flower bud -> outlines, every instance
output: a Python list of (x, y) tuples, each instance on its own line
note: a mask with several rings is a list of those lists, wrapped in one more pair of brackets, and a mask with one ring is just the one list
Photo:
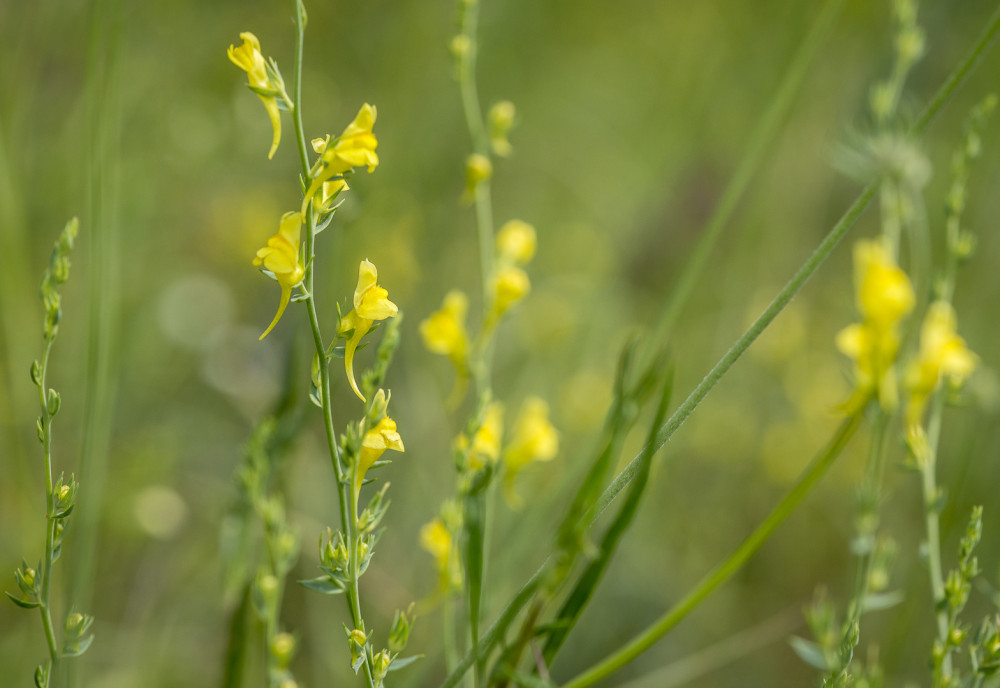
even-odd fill
[(477, 153), (469, 156), (466, 162), (466, 186), (464, 194), (464, 200), (469, 201), (474, 199), (478, 186), (483, 182), (489, 180), (492, 176), (492, 165), (489, 159), (485, 156)]
[(271, 654), (277, 662), (280, 667), (284, 668), (288, 666), (294, 654), (296, 646), (296, 642), (293, 635), (286, 632), (276, 634), (272, 641), (270, 647)]

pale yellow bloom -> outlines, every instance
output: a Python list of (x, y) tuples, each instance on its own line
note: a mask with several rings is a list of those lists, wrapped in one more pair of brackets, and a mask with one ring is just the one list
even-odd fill
[(420, 541), (421, 547), (431, 554), (434, 559), (441, 587), (444, 591), (461, 585), (461, 571), (458, 565), (457, 550), (453, 536), (444, 522), (440, 517), (436, 517), (421, 528), (420, 535)]
[(278, 310), (271, 323), (260, 337), (261, 341), (272, 330), (280, 319), (290, 299), (293, 288), (302, 282), (304, 275), (304, 268), (299, 259), (302, 217), (299, 212), (289, 212), (284, 214), (281, 220), (278, 233), (269, 238), (266, 246), (257, 251), (253, 264), (273, 274), (281, 288), (281, 298)]
[(389, 300), (387, 290), (377, 284), (377, 269), (370, 261), (364, 260), (360, 263), (358, 281), (353, 301), (354, 307), (339, 323), (338, 334), (348, 338), (345, 347), (345, 367), (349, 383), (359, 399), (365, 400), (356, 383), (353, 367), (353, 357), (362, 337), (368, 332), (375, 321), (380, 321), (396, 315), (398, 311), (397, 306)]
[(491, 402), (486, 408), (482, 422), (474, 436), (470, 448), (468, 439), (464, 433), (456, 439), (456, 447), (461, 451), (468, 451), (468, 468), (474, 471), (482, 468), (486, 465), (494, 463), (499, 459), (503, 432), (504, 405), (499, 402)]
[(899, 326), (902, 320), (914, 307), (915, 297), (909, 278), (898, 266), (885, 241), (879, 240), (860, 240), (854, 248), (856, 302), (863, 321), (851, 325), (839, 332), (836, 338), (837, 348), (854, 362), (855, 392), (844, 406), (849, 410), (875, 392), (884, 408), (894, 408), (898, 402), (898, 389), (894, 366), (900, 343)]
[[(260, 50), (260, 45), (256, 36), (249, 32), (243, 32), (239, 35), (243, 40), (242, 46), (237, 47), (230, 45), (227, 52), (229, 59), (237, 66), (247, 72), (249, 85), (255, 88), (271, 91), (279, 91), (284, 87), (280, 84), (273, 84), (268, 74), (265, 60)], [(280, 115), (276, 95), (267, 96), (259, 93), (258, 94), (266, 109), (272, 124), (273, 132), (272, 144), (267, 158), (272, 158), (278, 147), (281, 135)]]
[(505, 467), (504, 492), (508, 502), (512, 507), (520, 506), (521, 500), (514, 490), (514, 482), (518, 473), (530, 463), (551, 461), (557, 455), (559, 447), (559, 437), (558, 432), (548, 419), (549, 409), (545, 401), (536, 397), (530, 397), (523, 402), (514, 426), (513, 437), (503, 454), (503, 462)]
[(468, 297), (462, 292), (454, 289), (445, 296), (441, 309), (433, 313), (420, 323), (419, 329), (426, 348), (434, 353), (447, 355), (459, 370), (464, 369), (468, 346), (468, 337), (465, 322), (468, 306)]
[[(401, 452), (405, 451), (401, 437), (397, 430), (396, 422), (386, 415), (372, 428), (367, 431), (364, 435), (355, 478), (355, 492), (359, 491), (367, 472), (382, 455), (385, 451), (389, 449)], [(381, 406), (385, 406), (384, 392), (380, 389), (377, 394), (382, 396)]]
[(496, 317), (501, 316), (512, 306), (523, 299), (530, 291), (530, 281), (525, 271), (515, 266), (510, 265), (499, 268), (494, 279), (494, 295), (493, 312)]
[(373, 127), (377, 117), (376, 108), (365, 102), (353, 120), (338, 137), (331, 142), (329, 138), (312, 140), (312, 144), (315, 151), (321, 155), (313, 169), (311, 181), (304, 198), (302, 208), (303, 215), (308, 203), (321, 187), (323, 183), (356, 167), (366, 167), (370, 174), (380, 164), (376, 151), (378, 142), (373, 132)]
[(941, 381), (945, 379), (951, 384), (959, 386), (972, 374), (978, 359), (967, 347), (964, 339), (957, 334), (957, 317), (953, 307), (945, 301), (937, 301), (930, 305), (921, 328), (919, 351), (916, 358), (909, 363), (904, 380), (904, 385), (908, 393), (906, 416), (908, 425), (919, 425), (927, 402)]
[(495, 243), (501, 261), (524, 265), (531, 261), (535, 253), (537, 245), (537, 236), (533, 226), (516, 218), (505, 223), (497, 233)]
[(469, 156), (466, 162), (466, 186), (463, 196), (463, 200), (470, 203), (474, 198), (479, 184), (488, 180), (492, 177), (492, 165), (488, 157), (477, 153)]

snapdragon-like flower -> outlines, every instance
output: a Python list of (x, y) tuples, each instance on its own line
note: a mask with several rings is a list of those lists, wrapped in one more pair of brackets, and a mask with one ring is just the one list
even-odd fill
[(537, 245), (537, 235), (533, 226), (521, 220), (515, 219), (505, 223), (497, 233), (495, 243), (501, 262), (509, 262), (520, 265), (524, 265), (531, 261), (535, 253)]
[(523, 502), (514, 489), (514, 483), (519, 472), (527, 466), (536, 462), (548, 462), (556, 457), (559, 447), (559, 433), (548, 420), (549, 408), (545, 401), (536, 397), (530, 397), (523, 402), (514, 426), (513, 437), (503, 454), (503, 462), (505, 467), (504, 486), (505, 497), (510, 505), (516, 509)]
[(377, 269), (370, 261), (364, 260), (360, 263), (358, 281), (353, 301), (354, 307), (347, 315), (341, 318), (338, 329), (338, 335), (347, 338), (345, 349), (345, 366), (348, 380), (355, 394), (363, 401), (365, 400), (356, 383), (353, 367), (353, 358), (360, 341), (369, 330), (374, 322), (384, 320), (397, 314), (398, 310), (397, 306), (389, 300), (387, 290), (377, 284)]
[(303, 215), (309, 202), (325, 182), (356, 167), (366, 167), (369, 173), (373, 172), (380, 162), (376, 152), (378, 142), (372, 130), (377, 116), (376, 108), (365, 102), (354, 119), (336, 139), (330, 142), (329, 137), (312, 141), (313, 149), (321, 155), (311, 172), (311, 180), (303, 201), (302, 208)]
[(452, 290), (445, 296), (441, 309), (433, 313), (420, 323), (419, 329), (425, 346), (431, 352), (448, 356), (458, 370), (462, 371), (465, 367), (469, 341), (465, 323), (468, 307), (468, 297), (460, 290)]
[(268, 159), (272, 158), (278, 147), (281, 136), (281, 124), (277, 96), (283, 89), (283, 84), (274, 82), (269, 75), (266, 62), (260, 50), (260, 45), (256, 36), (250, 32), (243, 32), (239, 35), (244, 42), (238, 47), (230, 45), (227, 52), (229, 59), (237, 66), (245, 71), (248, 76), (248, 84), (257, 94), (265, 106), (273, 128), (273, 137)]
[(467, 453), (468, 460), (467, 467), (475, 472), (488, 464), (496, 463), (500, 456), (503, 426), (504, 407), (502, 403), (493, 401), (487, 406), (482, 422), (472, 439), (471, 446), (467, 437), (464, 433), (456, 438), (455, 446), (459, 450)]
[(277, 312), (271, 323), (261, 336), (260, 340), (267, 336), (280, 319), (290, 300), (292, 289), (302, 282), (304, 275), (304, 267), (299, 260), (302, 216), (299, 212), (289, 212), (284, 214), (281, 220), (278, 233), (269, 238), (266, 246), (257, 251), (253, 264), (272, 274), (281, 287), (281, 298)]
[(960, 386), (972, 373), (976, 365), (976, 356), (967, 347), (964, 339), (957, 334), (957, 317), (953, 308), (947, 301), (937, 301), (930, 305), (921, 328), (919, 350), (915, 359), (910, 362), (904, 378), (904, 386), (907, 392), (906, 420), (909, 427), (919, 425), (928, 401), (943, 379), (955, 386)]
[(894, 408), (898, 402), (898, 392), (894, 365), (900, 344), (899, 323), (914, 308), (915, 298), (909, 278), (898, 265), (884, 240), (861, 240), (854, 247), (856, 303), (863, 320), (840, 331), (836, 338), (837, 347), (855, 363), (855, 392), (845, 405), (847, 409), (867, 398), (870, 393), (875, 392), (884, 408)]
[[(385, 451), (389, 449), (401, 452), (405, 451), (403, 443), (394, 420), (386, 414), (375, 426), (367, 431), (362, 440), (362, 445), (357, 467), (354, 486), (355, 492), (359, 492), (367, 472), (380, 458)], [(377, 407), (384, 408), (387, 404), (384, 391), (380, 389), (376, 394), (375, 403)]]
[(530, 281), (525, 271), (513, 265), (507, 265), (499, 268), (494, 279), (494, 290), (493, 317), (498, 318), (504, 314), (515, 304), (525, 298), (530, 291)]
[(433, 557), (439, 577), (439, 583), (442, 590), (447, 590), (459, 587), (461, 583), (461, 571), (458, 565), (457, 550), (455, 540), (441, 517), (436, 517), (421, 528), (420, 535), (420, 546)]

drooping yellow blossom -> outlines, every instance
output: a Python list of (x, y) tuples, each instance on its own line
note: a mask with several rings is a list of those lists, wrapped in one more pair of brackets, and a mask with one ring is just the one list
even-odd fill
[(836, 338), (837, 348), (855, 363), (855, 392), (844, 406), (850, 410), (855, 404), (860, 403), (874, 393), (885, 408), (894, 408), (898, 402), (898, 392), (894, 365), (900, 344), (899, 323), (914, 307), (915, 297), (909, 278), (898, 266), (885, 240), (860, 240), (854, 248), (856, 303), (863, 321), (849, 326), (839, 332)]
[(498, 318), (504, 314), (512, 306), (524, 298), (530, 291), (530, 281), (524, 270), (513, 265), (501, 266), (494, 279), (494, 292), (493, 315)]
[(281, 136), (280, 115), (277, 100), (277, 92), (282, 91), (283, 85), (273, 83), (268, 73), (265, 60), (260, 50), (260, 45), (256, 36), (250, 32), (243, 32), (239, 35), (243, 41), (242, 45), (238, 47), (230, 45), (227, 52), (229, 59), (237, 66), (247, 72), (249, 85), (254, 88), (274, 92), (276, 95), (267, 95), (257, 92), (266, 109), (273, 128), (273, 137), (268, 159), (272, 158), (278, 147)]
[(276, 326), (289, 302), (293, 288), (302, 282), (304, 275), (304, 266), (299, 262), (302, 216), (299, 212), (288, 212), (282, 216), (278, 233), (269, 238), (266, 246), (258, 250), (252, 264), (261, 267), (274, 275), (281, 288), (281, 298), (278, 310), (271, 323), (260, 337), (260, 341)]
[(419, 329), (426, 348), (434, 353), (447, 355), (459, 370), (464, 370), (468, 347), (468, 337), (465, 322), (468, 306), (468, 297), (460, 290), (452, 290), (445, 296), (441, 309), (433, 313), (420, 323)]
[(509, 155), (512, 148), (507, 136), (514, 123), (516, 109), (513, 103), (509, 101), (501, 101), (494, 104), (489, 111), (488, 117), (490, 141), (492, 149), (498, 156), (505, 157)]
[(514, 219), (505, 223), (497, 233), (495, 242), (500, 261), (523, 265), (531, 261), (535, 253), (537, 245), (537, 236), (533, 226), (523, 221)]
[(349, 383), (357, 396), (363, 401), (365, 400), (356, 383), (353, 368), (353, 357), (362, 337), (368, 332), (375, 321), (380, 321), (396, 315), (398, 311), (397, 306), (389, 300), (387, 290), (377, 284), (377, 269), (370, 261), (364, 260), (360, 263), (358, 281), (353, 301), (354, 307), (347, 315), (341, 318), (338, 329), (338, 334), (348, 339), (345, 346), (345, 367)]
[(475, 471), (495, 462), (499, 459), (503, 432), (504, 405), (499, 402), (491, 402), (486, 408), (482, 422), (472, 440), (471, 447), (465, 434), (459, 435), (455, 442), (456, 448), (463, 452), (467, 450), (468, 468)]
[[(387, 449), (404, 452), (404, 447), (401, 437), (397, 431), (396, 422), (386, 415), (372, 428), (365, 433), (356, 471), (354, 487), (356, 493), (360, 490), (366, 473)], [(384, 391), (380, 389), (376, 395), (376, 405), (383, 407), (387, 404)]]
[(370, 174), (380, 164), (376, 151), (378, 142), (372, 130), (377, 116), (376, 108), (365, 102), (353, 120), (338, 137), (331, 142), (329, 138), (312, 140), (313, 149), (321, 155), (311, 173), (311, 181), (304, 198), (302, 208), (303, 215), (308, 203), (321, 187), (323, 183), (356, 167), (366, 167)]
[(523, 402), (514, 426), (513, 437), (502, 455), (505, 468), (504, 485), (504, 495), (510, 505), (516, 509), (523, 502), (514, 490), (514, 482), (518, 473), (530, 463), (550, 461), (557, 455), (559, 446), (559, 438), (557, 430), (553, 427), (548, 418), (549, 408), (545, 401), (536, 397), (530, 397)]
[(951, 385), (959, 386), (970, 376), (976, 365), (976, 356), (967, 347), (964, 339), (957, 334), (957, 317), (953, 308), (947, 301), (936, 301), (930, 305), (921, 328), (919, 350), (915, 359), (910, 362), (904, 378), (904, 384), (907, 394), (906, 420), (908, 425), (919, 425), (927, 402), (942, 380), (947, 380)]

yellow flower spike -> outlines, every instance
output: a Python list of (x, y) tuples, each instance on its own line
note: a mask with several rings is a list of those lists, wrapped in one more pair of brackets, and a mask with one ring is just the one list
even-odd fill
[(288, 212), (282, 216), (278, 233), (269, 238), (266, 246), (258, 250), (252, 264), (261, 267), (265, 270), (271, 272), (281, 287), (281, 298), (276, 315), (259, 339), (263, 340), (277, 324), (290, 300), (292, 289), (302, 282), (304, 275), (304, 266), (299, 262), (302, 216), (299, 212)]
[(496, 247), (501, 260), (512, 262), (516, 264), (523, 265), (531, 261), (535, 253), (537, 245), (537, 236), (533, 226), (520, 220), (515, 219), (507, 222), (501, 227), (496, 236)]
[[(237, 66), (247, 72), (249, 85), (256, 88), (275, 91), (280, 90), (280, 85), (273, 84), (268, 74), (265, 60), (260, 50), (260, 45), (256, 36), (250, 32), (243, 32), (239, 35), (243, 41), (242, 45), (238, 47), (230, 45), (227, 52), (229, 59)], [(281, 136), (280, 114), (277, 102), (276, 96), (267, 96), (257, 93), (259, 97), (265, 106), (273, 128), (273, 136), (272, 143), (268, 156), (271, 160), (279, 145)]]
[(314, 139), (312, 143), (314, 150), (321, 155), (315, 167), (315, 171), (303, 201), (302, 212), (323, 183), (356, 167), (366, 167), (369, 173), (373, 172), (380, 162), (375, 151), (379, 142), (372, 131), (377, 117), (376, 108), (366, 102), (341, 135), (332, 141), (325, 139)]
[(530, 291), (530, 281), (526, 273), (520, 268), (513, 266), (507, 266), (499, 269), (494, 279), (494, 295), (493, 312), (495, 317), (500, 317), (512, 306), (524, 298)]
[(536, 397), (530, 397), (524, 401), (514, 426), (513, 437), (503, 455), (503, 461), (505, 466), (504, 489), (505, 498), (512, 508), (519, 508), (523, 500), (515, 493), (514, 484), (516, 477), (523, 468), (532, 463), (549, 461), (555, 458), (559, 448), (559, 435), (548, 419), (549, 408), (545, 401)]
[(927, 402), (942, 380), (947, 379), (949, 383), (959, 386), (971, 375), (977, 363), (977, 358), (967, 347), (964, 339), (957, 334), (957, 317), (953, 307), (945, 301), (936, 301), (930, 305), (921, 328), (919, 350), (916, 357), (907, 367), (904, 384), (908, 394), (906, 416), (908, 425), (919, 425)]
[(425, 346), (431, 352), (448, 356), (458, 369), (464, 369), (468, 346), (468, 336), (465, 324), (468, 307), (468, 297), (462, 292), (454, 289), (445, 296), (441, 309), (433, 313), (420, 323), (419, 329)]
[(356, 395), (363, 401), (365, 400), (356, 383), (353, 367), (353, 357), (362, 338), (370, 329), (374, 321), (380, 321), (396, 315), (399, 307), (388, 299), (388, 292), (377, 284), (377, 269), (370, 261), (364, 260), (360, 263), (358, 281), (353, 300), (354, 309), (341, 319), (338, 329), (339, 336), (346, 336), (349, 331), (354, 330), (345, 345), (345, 367), (349, 383)]

